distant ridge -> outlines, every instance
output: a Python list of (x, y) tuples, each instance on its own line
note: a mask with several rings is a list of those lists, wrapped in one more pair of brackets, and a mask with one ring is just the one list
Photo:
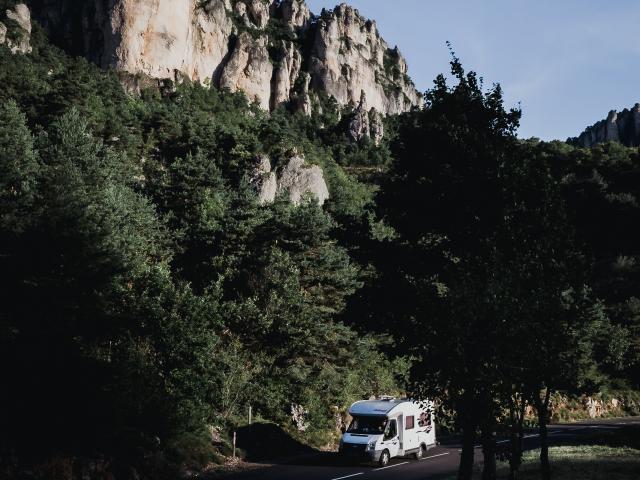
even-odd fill
[(577, 137), (568, 139), (568, 143), (584, 147), (592, 147), (600, 143), (609, 142), (617, 142), (630, 147), (640, 146), (640, 103), (636, 103), (632, 109), (624, 109), (621, 113), (614, 110), (610, 111), (606, 119), (602, 120), (587, 128)]

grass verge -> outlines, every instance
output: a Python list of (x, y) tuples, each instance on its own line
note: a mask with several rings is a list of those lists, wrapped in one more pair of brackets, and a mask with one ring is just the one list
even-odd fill
[[(640, 450), (628, 447), (614, 447), (602, 445), (595, 445), (579, 446), (559, 446), (550, 448), (550, 457), (552, 472), (552, 479), (557, 480), (599, 480), (603, 479), (612, 480), (638, 480), (640, 476)], [(525, 453), (519, 478), (523, 480), (540, 479), (539, 456), (540, 450), (534, 450)], [(499, 470), (499, 477), (507, 478), (508, 472), (508, 466), (502, 466)]]

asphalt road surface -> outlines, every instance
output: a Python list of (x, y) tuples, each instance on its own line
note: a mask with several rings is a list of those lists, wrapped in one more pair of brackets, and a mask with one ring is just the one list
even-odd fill
[[(235, 480), (382, 480), (390, 479), (399, 480), (417, 480), (434, 479), (457, 472), (460, 452), (458, 445), (432, 447), (422, 460), (396, 458), (392, 460), (389, 466), (381, 468), (373, 466), (346, 463), (335, 453), (322, 453), (309, 456), (285, 463), (233, 474), (223, 478)], [(565, 442), (579, 443), (581, 438), (598, 430), (617, 429), (624, 425), (640, 425), (640, 417), (632, 418), (600, 420), (587, 423), (554, 425), (549, 427), (550, 445)], [(531, 434), (525, 436), (524, 445), (525, 449), (536, 449), (539, 445), (538, 435)], [(477, 445), (476, 450), (477, 463), (481, 461), (481, 449)], [(499, 442), (507, 443), (506, 439)]]

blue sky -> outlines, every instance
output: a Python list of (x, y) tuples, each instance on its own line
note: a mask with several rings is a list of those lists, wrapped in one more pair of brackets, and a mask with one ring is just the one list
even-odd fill
[[(444, 42), (450, 41), (467, 70), (474, 70), (485, 79), (485, 84), (499, 82), (503, 87), (507, 106), (517, 106), (519, 101), (524, 112), (519, 135), (522, 139), (534, 136), (545, 140), (560, 139), (578, 135), (585, 127), (605, 117), (610, 109), (622, 110), (640, 101), (640, 0), (349, 0), (349, 4), (357, 8), (363, 16), (376, 20), (381, 34), (392, 47), (397, 44), (409, 63), (409, 73), (420, 90), (429, 89), (437, 73), (448, 72), (449, 53)], [(313, 13), (318, 14), (322, 8), (334, 8), (337, 0), (306, 0)]]

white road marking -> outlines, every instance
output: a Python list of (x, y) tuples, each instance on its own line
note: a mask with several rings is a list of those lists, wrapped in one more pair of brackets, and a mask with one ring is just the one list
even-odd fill
[(397, 467), (406, 464), (410, 463), (408, 462), (403, 462), (396, 464), (387, 466), (374, 469), (374, 471), (378, 471), (386, 469), (391, 468)]
[[(538, 434), (529, 434), (531, 435), (527, 435), (523, 436), (523, 439), (534, 438), (532, 437), (537, 437), (540, 435)], [(497, 441), (496, 444), (502, 444), (510, 442), (509, 438), (505, 440)], [(549, 435), (553, 434), (554, 433), (549, 433)]]
[(426, 457), (421, 458), (420, 460), (424, 460), (428, 459), (442, 456), (447, 455), (450, 453), (448, 452), (444, 452), (439, 454), (433, 455)]
[(356, 476), (364, 474), (364, 472), (361, 472), (357, 473), (340, 477), (338, 477), (330, 480), (341, 480)]

